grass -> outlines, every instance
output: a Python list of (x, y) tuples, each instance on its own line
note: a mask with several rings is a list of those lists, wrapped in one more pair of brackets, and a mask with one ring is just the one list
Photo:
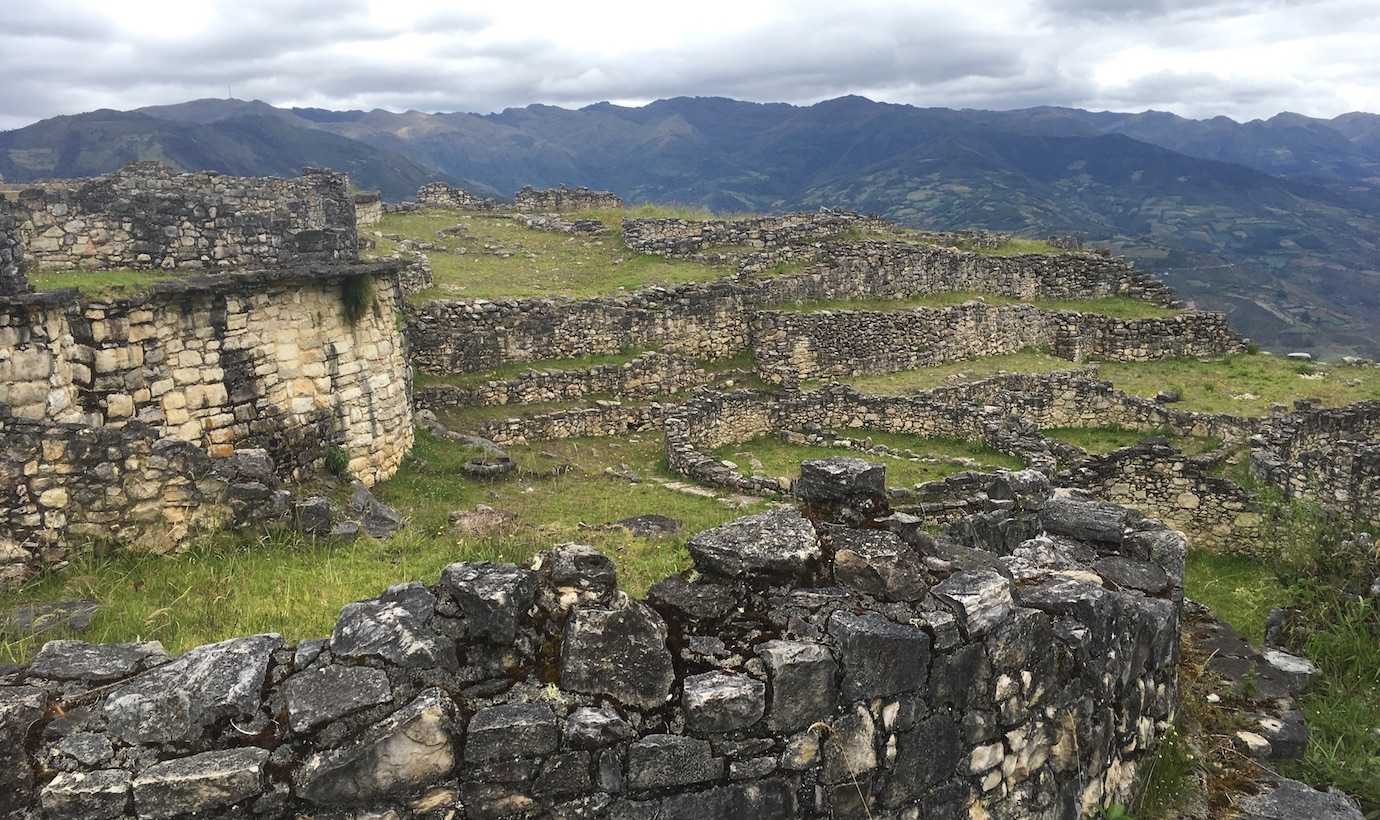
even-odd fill
[[(445, 251), (426, 251), (433, 269), (434, 287), (411, 298), (418, 301), (448, 298), (514, 298), (540, 296), (590, 297), (649, 286), (708, 281), (731, 274), (733, 268), (634, 253), (621, 243), (621, 218), (645, 209), (582, 212), (581, 217), (602, 219), (612, 230), (604, 236), (587, 237), (530, 229), (507, 217), (443, 210), (387, 215), (375, 230), (445, 246)], [(396, 251), (396, 241), (380, 239), (373, 254), (384, 257)], [(465, 226), (465, 234), (439, 238), (437, 231), (457, 225)], [(678, 212), (671, 209), (653, 209), (655, 213)]]
[(1243, 353), (1208, 362), (1192, 359), (1177, 359), (1140, 363), (1103, 363), (1098, 366), (1103, 377), (1130, 394), (1149, 397), (1170, 386), (1182, 390), (1182, 401), (1172, 406), (1180, 409), (1251, 416), (1266, 415), (1275, 402), (1290, 405), (1297, 398), (1316, 398), (1329, 407), (1363, 400), (1380, 398), (1380, 368), (1302, 363), (1271, 355)]
[[(640, 596), (653, 581), (689, 565), (683, 542), (696, 532), (752, 511), (731, 509), (715, 500), (683, 494), (649, 482), (634, 484), (602, 474), (605, 467), (626, 465), (644, 476), (672, 477), (662, 464), (662, 440), (659, 435), (553, 442), (509, 449), (522, 467), (543, 470), (558, 462), (574, 464), (574, 471), (552, 477), (526, 476), (495, 484), (465, 480), (458, 471), (469, 450), (419, 432), (416, 446), (397, 476), (375, 488), (376, 495), (409, 518), (406, 529), (383, 543), (364, 538), (352, 544), (315, 540), (284, 530), (257, 537), (222, 534), (200, 538), (188, 552), (172, 556), (109, 555), (84, 558), (26, 590), (0, 596), (0, 608), (31, 602), (85, 596), (100, 600), (103, 608), (82, 639), (94, 641), (160, 640), (172, 652), (237, 635), (274, 631), (294, 639), (328, 635), (343, 603), (379, 594), (390, 584), (413, 579), (434, 584), (442, 567), (459, 560), (524, 561), (540, 550), (571, 540), (595, 545), (616, 561), (622, 588)], [(515, 531), (491, 537), (461, 537), (447, 530), (447, 513), (485, 504), (517, 514)], [(652, 512), (669, 515), (683, 522), (681, 533), (657, 541), (599, 528), (612, 520)], [(24, 662), (46, 640), (68, 636), (54, 631), (33, 640), (0, 644), (0, 662)]]
[[(803, 445), (791, 444), (772, 434), (738, 444), (726, 445), (713, 452), (717, 458), (734, 462), (743, 472), (790, 478), (798, 474), (799, 464), (805, 460), (841, 456), (860, 457), (885, 464), (887, 468), (887, 481), (890, 486), (909, 486), (939, 479), (971, 468), (955, 463), (924, 463), (902, 458), (863, 452), (849, 447)], [(855, 440), (870, 438), (874, 443), (897, 449), (909, 449), (923, 456), (947, 459), (965, 458), (977, 461), (986, 469), (998, 468), (1018, 469), (1022, 465), (1019, 460), (981, 445), (951, 439), (931, 438), (862, 430), (839, 430), (839, 437)], [(754, 459), (761, 467), (753, 465)]]
[(1220, 440), (1208, 437), (1178, 436), (1169, 431), (1139, 431), (1125, 428), (1109, 427), (1071, 427), (1049, 428), (1042, 431), (1048, 437), (1074, 445), (1092, 454), (1104, 454), (1140, 443), (1150, 438), (1161, 437), (1169, 439), (1170, 443), (1186, 454), (1197, 455), (1217, 449), (1223, 444)]
[(175, 274), (160, 270), (142, 270), (122, 268), (106, 270), (34, 270), (28, 272), (29, 281), (36, 291), (49, 291), (73, 288), (90, 297), (112, 297), (133, 295), (147, 288), (153, 283), (173, 277)]
[(1284, 597), (1284, 589), (1269, 566), (1253, 558), (1190, 550), (1185, 569), (1185, 595), (1210, 607), (1216, 616), (1234, 628), (1254, 645), (1259, 645), (1263, 639), (1265, 621), (1270, 609), (1280, 604)]
[(894, 225), (886, 225), (860, 234), (857, 238), (878, 238), (924, 245), (936, 245), (951, 247), (985, 256), (1062, 255), (1069, 253), (1045, 240), (1013, 236), (994, 247), (984, 247), (973, 241), (965, 241), (921, 230)]
[(972, 381), (1003, 373), (1026, 373), (1035, 374), (1076, 369), (1080, 366), (1068, 360), (1056, 357), (1042, 351), (1028, 350), (1015, 353), (985, 357), (892, 373), (853, 377), (844, 380), (862, 392), (886, 395), (902, 395), (929, 390), (947, 384)]
[[(1018, 304), (1022, 301), (1005, 295), (976, 292), (946, 292), (902, 299), (887, 299), (883, 298), (824, 300), (781, 305), (774, 309), (810, 313), (831, 310), (866, 311), (880, 311), (887, 312), (929, 307), (948, 307), (976, 300), (996, 305)], [(1053, 311), (1073, 311), (1106, 315), (1126, 319), (1160, 318), (1172, 315), (1179, 311), (1151, 303), (1125, 297), (1106, 297), (1074, 300), (1039, 299), (1030, 301), (1034, 306)]]

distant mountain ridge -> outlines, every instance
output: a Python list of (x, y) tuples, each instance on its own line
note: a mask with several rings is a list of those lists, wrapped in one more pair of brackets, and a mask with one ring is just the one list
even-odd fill
[(102, 173), (138, 157), (236, 173), (293, 173), (307, 163), (348, 170), (361, 187), (378, 188), (390, 199), (406, 198), (424, 181), (443, 178), (482, 193), (508, 195), (523, 185), (579, 184), (612, 190), (628, 199), (696, 203), (721, 211), (771, 211), (827, 205), (877, 212), (905, 223), (943, 228), (980, 227), (1029, 233), (1073, 232), (1131, 255), (1205, 306), (1229, 311), (1235, 323), (1270, 347), (1380, 353), (1380, 116), (1355, 112), (1326, 120), (1287, 113), (1242, 124), (1223, 117), (1197, 121), (1162, 112), (1120, 113), (1050, 107), (997, 111), (920, 108), (849, 96), (806, 107), (709, 97), (666, 99), (637, 108), (601, 103), (574, 110), (538, 104), (489, 114), (283, 109), (259, 101), (201, 100), (128, 112), (101, 111), (49, 120), (0, 135), (0, 174), (10, 181)]

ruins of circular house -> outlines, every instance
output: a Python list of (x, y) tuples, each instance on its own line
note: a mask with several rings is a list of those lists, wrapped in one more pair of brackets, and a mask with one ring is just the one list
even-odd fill
[(846, 459), (805, 465), (809, 517), (785, 507), (702, 532), (689, 542), (696, 572), (663, 579), (641, 603), (618, 591), (612, 562), (589, 547), (568, 544), (540, 554), (529, 568), (483, 563), (452, 564), (433, 587), (411, 582), (344, 608), (330, 638), (291, 645), (271, 634), (221, 641), (170, 659), (157, 643), (106, 645), (50, 641), (27, 667), (0, 675), (0, 809), (32, 817), (313, 816), (676, 818), (737, 817), (1078, 817), (1128, 798), (1137, 771), (1174, 716), (1184, 537), (1123, 508), (1056, 491), (1036, 472), (998, 473), (1002, 506), (934, 538), (904, 515), (886, 515), (881, 467)]

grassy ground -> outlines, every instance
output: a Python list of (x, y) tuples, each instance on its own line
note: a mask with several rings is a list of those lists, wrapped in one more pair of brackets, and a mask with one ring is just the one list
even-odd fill
[(983, 247), (973, 242), (957, 241), (942, 238), (934, 234), (921, 230), (892, 225), (874, 229), (867, 236), (871, 238), (880, 238), (929, 245), (939, 244), (988, 256), (1047, 255), (1059, 255), (1068, 253), (1044, 240), (1019, 237), (1012, 237), (995, 247)]
[(1078, 369), (1080, 365), (1044, 352), (1031, 350), (1010, 354), (985, 357), (895, 373), (852, 377), (844, 380), (861, 391), (874, 394), (899, 395), (925, 391), (945, 384), (972, 381), (1003, 373), (1042, 373)]
[(1195, 455), (1215, 450), (1223, 444), (1220, 440), (1206, 437), (1178, 436), (1166, 431), (1140, 431), (1117, 427), (1063, 427), (1046, 429), (1041, 431), (1047, 436), (1079, 447), (1092, 454), (1103, 454), (1134, 445), (1153, 437), (1164, 437), (1186, 454)]
[[(412, 298), (422, 301), (443, 298), (509, 298), (556, 295), (578, 297), (601, 295), (658, 284), (666, 285), (713, 280), (731, 274), (732, 268), (634, 253), (622, 245), (620, 221), (624, 211), (597, 211), (580, 215), (602, 219), (612, 227), (610, 235), (587, 237), (530, 229), (506, 217), (445, 210), (431, 210), (414, 213), (386, 215), (375, 231), (443, 245), (446, 251), (426, 251), (433, 269), (434, 287)], [(394, 241), (379, 239), (373, 255), (385, 256), (397, 249)], [(438, 237), (437, 231), (457, 225), (467, 228), (461, 236)], [(671, 209), (655, 209), (656, 213), (676, 213)]]
[(1291, 404), (1297, 398), (1317, 398), (1330, 407), (1357, 401), (1380, 398), (1380, 369), (1295, 362), (1282, 357), (1264, 354), (1238, 354), (1217, 361), (1205, 362), (1194, 359), (1180, 359), (1141, 363), (1106, 363), (1098, 365), (1103, 377), (1127, 393), (1148, 397), (1163, 389), (1177, 387), (1182, 391), (1183, 401), (1172, 406), (1182, 409), (1243, 415), (1265, 415), (1273, 403)]
[[(768, 435), (746, 442), (721, 447), (713, 453), (717, 458), (734, 462), (743, 472), (790, 478), (797, 475), (801, 461), (838, 456), (858, 457), (886, 464), (888, 481), (889, 486), (909, 486), (942, 478), (970, 468), (955, 463), (923, 463), (906, 459), (860, 452), (849, 447), (815, 446), (790, 444), (778, 437)], [(978, 461), (987, 469), (1001, 468), (1016, 469), (1022, 466), (1019, 460), (986, 447), (957, 440), (919, 437), (860, 430), (838, 431), (841, 437), (857, 440), (871, 438), (874, 443), (894, 448), (907, 448), (921, 455), (939, 458), (966, 458)]]
[[(603, 475), (603, 468), (625, 466), (645, 476), (671, 476), (663, 467), (660, 435), (554, 442), (509, 450), (523, 466), (546, 472), (554, 463), (573, 463), (575, 470), (555, 477), (528, 476), (492, 485), (463, 479), (458, 471), (466, 449), (419, 433), (417, 445), (397, 476), (375, 489), (376, 494), (409, 517), (404, 531), (382, 543), (364, 537), (352, 544), (318, 541), (285, 531), (258, 537), (223, 535), (203, 538), (187, 553), (165, 557), (111, 556), (89, 558), (23, 592), (0, 596), (0, 610), (17, 603), (85, 596), (98, 599), (104, 607), (83, 639), (95, 641), (161, 640), (171, 652), (237, 635), (275, 630), (293, 639), (328, 635), (342, 604), (377, 594), (393, 583), (412, 579), (434, 584), (441, 568), (457, 560), (523, 561), (539, 550), (570, 541), (594, 544), (616, 561), (622, 587), (639, 596), (654, 581), (689, 564), (683, 542), (694, 533), (752, 511), (731, 509), (713, 499), (686, 495), (649, 482), (635, 484)], [(460, 537), (447, 530), (447, 513), (484, 504), (517, 514), (515, 530), (493, 537)], [(657, 541), (599, 528), (607, 522), (648, 512), (668, 515), (683, 522), (682, 533)], [(40, 640), (0, 645), (0, 662), (22, 662), (46, 640), (65, 636), (48, 632)]]
[(635, 349), (612, 354), (602, 354), (571, 358), (512, 363), (491, 370), (473, 373), (439, 374), (417, 371), (415, 375), (415, 384), (419, 387), (438, 385), (473, 386), (480, 385), (490, 381), (511, 379), (529, 371), (572, 371), (587, 370), (600, 365), (622, 365), (650, 351), (643, 349)]
[(87, 296), (111, 296), (132, 295), (146, 288), (153, 283), (174, 276), (174, 274), (160, 270), (113, 269), (109, 270), (70, 270), (66, 271), (36, 270), (28, 272), (28, 279), (36, 291), (50, 291), (75, 287)]
[[(944, 307), (957, 305), (976, 300), (992, 304), (1018, 304), (1020, 300), (1007, 296), (975, 292), (947, 292), (903, 299), (859, 299), (825, 300), (781, 305), (774, 309), (803, 312), (818, 312), (828, 310), (873, 311), (896, 311), (922, 307)], [(1048, 299), (1034, 300), (1029, 303), (1048, 310), (1073, 311), (1107, 315), (1125, 319), (1156, 318), (1172, 315), (1179, 311), (1139, 300), (1122, 297), (1108, 297), (1076, 300), (1056, 300)]]

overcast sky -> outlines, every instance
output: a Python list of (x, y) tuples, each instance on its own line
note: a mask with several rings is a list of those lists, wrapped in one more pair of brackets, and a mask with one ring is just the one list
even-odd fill
[(1118, 110), (1161, 109), (1199, 118), (1221, 114), (1244, 120), (1288, 110), (1318, 116), (1380, 108), (1380, 0), (969, 0), (965, 3), (898, 0), (627, 2), (444, 2), (440, 0), (117, 0), (7, 0), (2, 16), (6, 40), (0, 55), (0, 128), (12, 128), (54, 115), (108, 107), (123, 109), (207, 97), (259, 98), (278, 105), (486, 112), (538, 102), (572, 107), (606, 99), (631, 105), (676, 95), (718, 95), (752, 100), (810, 103), (848, 93), (911, 104), (1002, 109), (1044, 104)]

